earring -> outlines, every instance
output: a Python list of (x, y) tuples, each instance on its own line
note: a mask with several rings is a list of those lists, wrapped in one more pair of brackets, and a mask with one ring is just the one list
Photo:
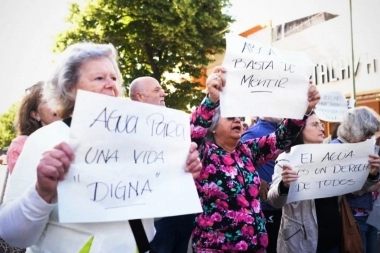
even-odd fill
[(214, 131), (211, 132), (215, 134), (215, 129)]

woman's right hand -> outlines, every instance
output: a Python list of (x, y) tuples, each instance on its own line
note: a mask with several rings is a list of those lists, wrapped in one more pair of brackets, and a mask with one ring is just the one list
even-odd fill
[(283, 171), (281, 174), (283, 183), (284, 183), (284, 186), (288, 188), (290, 187), (290, 183), (298, 179), (298, 175), (297, 174), (291, 167), (292, 166), (287, 165), (283, 165), (282, 167)]
[(225, 85), (225, 76), (226, 70), (224, 67), (218, 66), (214, 68), (213, 72), (207, 79), (206, 83), (209, 95), (210, 100), (214, 103), (218, 103), (220, 95), (220, 91), (222, 90)]
[(37, 180), (36, 189), (38, 193), (47, 203), (51, 203), (57, 195), (57, 188), (58, 182), (63, 180), (70, 166), (70, 162), (74, 160), (74, 154), (70, 146), (67, 143), (63, 142), (54, 147), (54, 148), (44, 153), (42, 158), (37, 168)]

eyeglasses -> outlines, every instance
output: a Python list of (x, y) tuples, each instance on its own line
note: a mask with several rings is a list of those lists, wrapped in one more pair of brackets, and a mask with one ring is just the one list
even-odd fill
[(309, 125), (313, 126), (318, 129), (320, 127), (324, 128), (325, 126), (325, 124), (321, 122), (314, 122)]
[[(227, 120), (231, 120), (230, 121), (235, 119), (237, 117), (227, 117)], [(241, 121), (245, 121), (245, 117), (238, 117)]]

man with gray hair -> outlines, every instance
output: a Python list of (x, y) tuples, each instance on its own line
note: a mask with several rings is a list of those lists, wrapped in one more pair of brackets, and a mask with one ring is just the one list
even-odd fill
[[(186, 253), (188, 248), (190, 237), (193, 229), (195, 216), (194, 214), (189, 214), (187, 215), (182, 215), (170, 217), (166, 217), (155, 220), (154, 224), (156, 229), (156, 233), (151, 243), (152, 249), (159, 253)], [(141, 77), (133, 80), (130, 86), (130, 96), (131, 100), (161, 106), (165, 106), (165, 101), (164, 101), (166, 94), (158, 81), (154, 78), (145, 76), (147, 77)]]

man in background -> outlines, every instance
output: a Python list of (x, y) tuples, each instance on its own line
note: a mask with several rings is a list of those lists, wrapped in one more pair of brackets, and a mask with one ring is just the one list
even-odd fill
[[(267, 194), (272, 180), (272, 176), (274, 172), (275, 163), (273, 159), (265, 164), (261, 165), (255, 165), (257, 171), (260, 177), (261, 181), (260, 193), (261, 203), (261, 208), (266, 218), (266, 228), (268, 235), (268, 240), (269, 242), (266, 253), (276, 253), (277, 242), (278, 232), (279, 231), (282, 213), (282, 209), (277, 209), (271, 206), (266, 202), (267, 198)], [(274, 132), (277, 128), (277, 125), (283, 120), (280, 118), (275, 118), (263, 117), (257, 119), (257, 123), (250, 127), (247, 131), (242, 134), (241, 140), (245, 141), (249, 139), (258, 138), (265, 136)]]
[[(190, 239), (194, 224), (195, 216), (193, 213), (188, 215), (181, 215), (177, 216), (160, 218), (155, 220), (154, 224), (156, 229), (156, 233), (154, 238), (151, 243), (151, 246), (154, 251), (158, 253), (187, 253), (189, 241)], [(154, 78), (150, 77), (141, 77), (132, 81), (130, 88), (130, 96), (131, 100), (150, 104), (154, 105), (165, 106), (165, 93), (158, 81)]]

